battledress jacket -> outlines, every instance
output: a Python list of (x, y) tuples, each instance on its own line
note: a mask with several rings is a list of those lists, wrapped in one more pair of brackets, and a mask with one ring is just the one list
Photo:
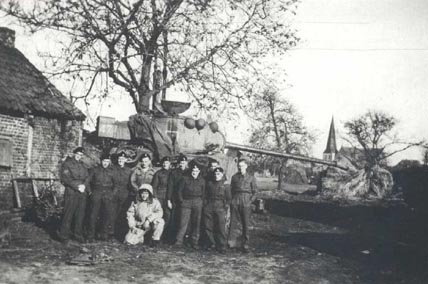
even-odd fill
[(90, 192), (89, 185), (89, 174), (88, 170), (82, 161), (78, 161), (73, 158), (67, 158), (65, 162), (62, 164), (61, 171), (61, 182), (65, 187), (67, 189), (72, 190), (78, 192), (78, 186), (84, 183), (85, 187), (85, 192)]
[(247, 172), (243, 175), (240, 173), (236, 173), (236, 174), (232, 176), (231, 183), (231, 193), (233, 198), (234, 196), (242, 193), (246, 193), (251, 195), (251, 200), (252, 202), (255, 197), (255, 195), (257, 191), (257, 185), (255, 177)]
[(138, 191), (139, 187), (143, 184), (151, 184), (155, 173), (155, 170), (151, 167), (150, 167), (145, 171), (139, 166), (137, 166), (133, 171), (131, 175), (131, 183), (134, 194)]
[(167, 199), (167, 195), (168, 183), (170, 175), (170, 170), (168, 170), (161, 168), (163, 169), (158, 170), (153, 177), (152, 183), (151, 184), (153, 188), (154, 194), (157, 198), (163, 199)]
[(187, 168), (183, 170), (180, 168), (176, 168), (171, 171), (170, 176), (168, 182), (168, 186), (167, 199), (173, 202), (174, 204), (178, 199), (178, 187), (180, 182), (183, 177), (189, 174), (189, 169)]
[(223, 201), (223, 205), (230, 205), (231, 200), (231, 196), (230, 189), (226, 187), (223, 180), (218, 181), (212, 180), (208, 180), (206, 184), (205, 195), (205, 199), (208, 204), (208, 202), (219, 201)]
[(205, 186), (206, 182), (204, 178), (199, 175), (196, 179), (194, 178), (190, 175), (186, 175), (180, 180), (178, 188), (178, 200), (181, 204), (185, 199), (190, 199), (199, 198), (204, 199), (205, 191)]
[(119, 165), (115, 165), (113, 169), (114, 173), (113, 172), (114, 180), (114, 194), (118, 196), (125, 197), (127, 197), (129, 193), (130, 187), (130, 179), (132, 171), (131, 168), (127, 167), (128, 166), (120, 167)]
[(91, 188), (91, 192), (95, 192), (107, 190), (109, 193), (113, 194), (114, 185), (115, 181), (114, 180), (113, 171), (111, 166), (104, 168), (101, 165), (94, 168), (90, 171), (89, 181), (90, 181)]

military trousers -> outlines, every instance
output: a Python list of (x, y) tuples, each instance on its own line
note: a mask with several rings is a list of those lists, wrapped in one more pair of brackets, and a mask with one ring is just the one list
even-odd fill
[(197, 245), (199, 240), (200, 232), (201, 217), (202, 213), (203, 202), (201, 198), (195, 198), (191, 199), (186, 199), (181, 203), (180, 210), (180, 215), (179, 226), (176, 241), (177, 244), (182, 244), (185, 235), (190, 222), (191, 237), (191, 241), (193, 245)]
[(163, 211), (163, 218), (165, 222), (165, 230), (163, 235), (163, 239), (166, 240), (172, 240), (173, 236), (173, 231), (171, 221), (172, 210), (169, 207), (168, 209), (167, 200), (164, 198), (162, 197), (158, 198), (158, 199), (161, 204)]
[(129, 202), (128, 194), (117, 194), (113, 196), (112, 203), (112, 224), (114, 232), (115, 237), (120, 240), (124, 240), (123, 239), (128, 229), (128, 226), (126, 217), (126, 213), (130, 205), (130, 200)]
[(179, 217), (180, 213), (180, 207), (173, 199), (172, 204), (172, 209), (170, 210), (169, 223), (167, 226), (168, 234), (169, 236), (170, 234), (170, 239), (172, 242), (176, 240), (176, 237), (178, 230), (180, 219)]
[(238, 225), (240, 220), (242, 224), (242, 245), (247, 247), (249, 240), (249, 229), (248, 231), (250, 221), (251, 207), (251, 193), (238, 193), (233, 196), (231, 204), (230, 230), (229, 239), (234, 243), (237, 239), (239, 230)]
[(85, 214), (87, 196), (86, 192), (81, 193), (70, 188), (66, 188), (64, 195), (64, 201), (65, 201), (63, 214), (61, 226), (59, 232), (59, 236), (64, 239), (69, 239), (71, 231), (72, 224), (74, 221), (74, 227), (73, 234), (75, 238), (83, 238), (83, 221)]
[(89, 223), (88, 238), (92, 239), (94, 238), (98, 223), (97, 222), (99, 218), (101, 222), (100, 225), (100, 235), (103, 239), (114, 234), (113, 227), (113, 222), (112, 220), (114, 208), (113, 203), (113, 195), (112, 191), (104, 190), (97, 190), (92, 193), (91, 198), (91, 203)]
[(214, 200), (208, 202), (204, 207), (204, 211), (203, 215), (204, 219), (205, 231), (207, 237), (211, 245), (215, 245), (219, 248), (224, 248), (226, 245), (225, 222), (225, 213), (226, 215), (224, 200)]

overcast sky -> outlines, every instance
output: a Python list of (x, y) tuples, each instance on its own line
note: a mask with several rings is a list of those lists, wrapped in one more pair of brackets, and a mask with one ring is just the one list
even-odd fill
[[(291, 52), (285, 63), (287, 66), (288, 82), (293, 86), (285, 91), (285, 95), (295, 102), (305, 118), (306, 123), (311, 127), (319, 130), (318, 142), (314, 149), (314, 155), (320, 156), (325, 147), (331, 117), (334, 115), (339, 134), (343, 134), (342, 123), (369, 109), (378, 109), (388, 112), (396, 117), (399, 122), (397, 129), (403, 138), (412, 139), (428, 139), (428, 1), (424, 0), (323, 0), (303, 0), (298, 11), (297, 26), (302, 41), (297, 49)], [(421, 149), (415, 149), (394, 157), (392, 163), (396, 162), (403, 158), (421, 159)]]
[[(313, 149), (313, 156), (320, 158), (325, 147), (331, 117), (334, 116), (338, 134), (343, 134), (343, 122), (357, 116), (370, 109), (378, 109), (388, 112), (396, 117), (399, 122), (397, 129), (403, 138), (418, 140), (424, 138), (428, 140), (428, 105), (426, 93), (428, 89), (428, 0), (423, 0), (301, 0), (295, 25), (302, 40), (297, 48), (293, 50), (282, 60), (287, 72), (287, 82), (291, 87), (283, 90), (282, 94), (290, 99), (297, 107), (304, 117), (305, 123), (316, 132), (318, 140)], [(34, 47), (41, 47), (40, 38), (26, 38), (18, 28), (16, 46), (36, 64), (41, 64)], [(107, 103), (98, 108), (100, 114), (115, 116), (119, 119), (126, 119), (133, 110), (132, 105), (118, 109), (119, 104)], [(236, 127), (238, 123), (228, 124), (227, 131), (228, 139), (240, 143), (245, 143), (247, 127)], [(421, 149), (415, 149), (396, 156), (391, 163), (395, 163), (404, 158), (421, 159)], [(0, 18), (0, 25), (7, 25), (11, 22)], [(338, 145), (343, 143), (338, 138)]]

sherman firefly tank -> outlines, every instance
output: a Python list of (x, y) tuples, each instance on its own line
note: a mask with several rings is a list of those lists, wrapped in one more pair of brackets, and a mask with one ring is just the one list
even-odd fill
[(179, 116), (190, 107), (190, 103), (162, 100), (159, 112), (149, 114), (145, 113), (130, 116), (129, 122), (116, 122), (113, 118), (103, 117), (98, 117), (97, 130), (97, 137), (113, 139), (120, 142), (110, 150), (111, 155), (125, 150), (129, 157), (129, 164), (135, 164), (143, 153), (150, 153), (155, 165), (165, 156), (176, 158), (182, 154), (186, 155), (189, 159), (203, 167), (207, 167), (210, 160), (216, 159), (225, 170), (226, 175), (229, 179), (237, 170), (237, 161), (240, 155), (244, 152), (264, 154), (282, 158), (286, 158), (339, 167), (335, 162), (329, 162), (319, 159), (283, 153), (250, 147), (227, 142), (223, 134), (219, 131), (219, 127), (216, 122)]

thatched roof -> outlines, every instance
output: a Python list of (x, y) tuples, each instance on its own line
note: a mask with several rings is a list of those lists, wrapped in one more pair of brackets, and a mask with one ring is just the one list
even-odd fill
[(85, 120), (85, 115), (78, 109), (57, 89), (46, 78), (20, 51), (13, 47), (9, 47), (0, 42), (0, 113), (22, 115), (28, 113), (35, 115), (62, 119), (79, 120)]

